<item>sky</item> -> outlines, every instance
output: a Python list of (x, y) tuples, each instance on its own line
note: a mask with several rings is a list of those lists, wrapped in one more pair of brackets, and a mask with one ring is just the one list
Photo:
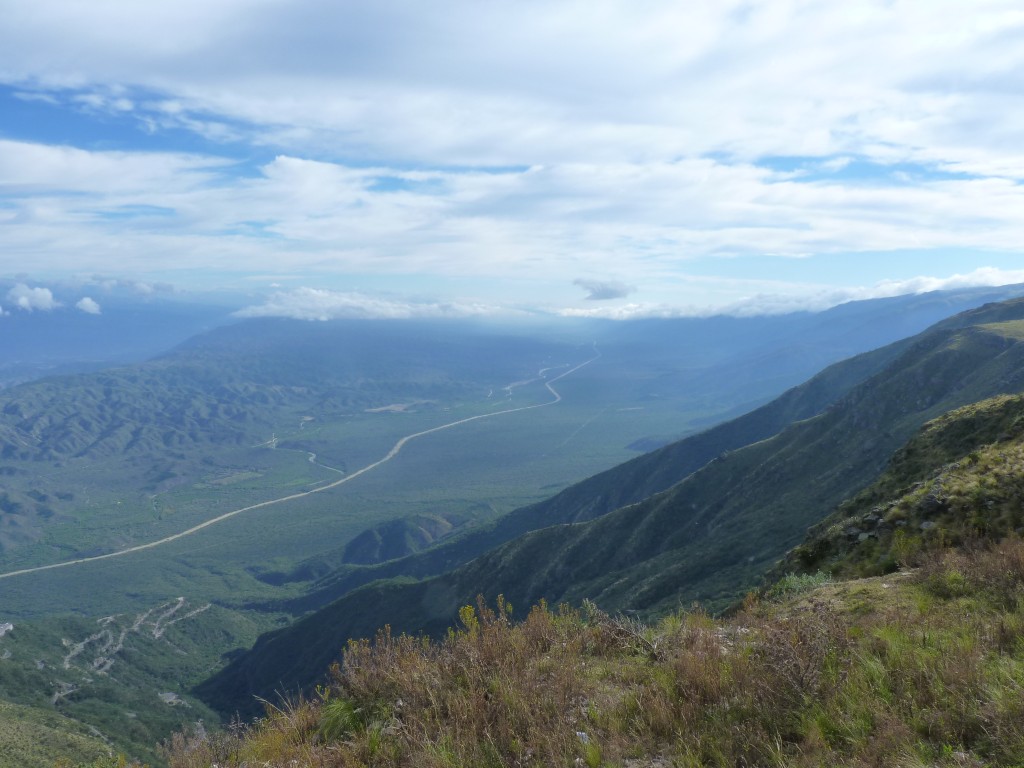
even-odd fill
[(7, 0), (0, 26), (0, 275), (11, 287), (0, 294), (0, 312), (51, 311), (55, 286), (77, 286), (73, 304), (86, 313), (102, 312), (102, 285), (168, 286), (176, 292), (234, 292), (251, 313), (305, 316), (444, 316), (535, 313), (617, 317), (820, 309), (842, 301), (949, 287), (1024, 283), (1024, 7), (1016, 0), (515, 0), (151, 0), (131, 4), (120, 0)]

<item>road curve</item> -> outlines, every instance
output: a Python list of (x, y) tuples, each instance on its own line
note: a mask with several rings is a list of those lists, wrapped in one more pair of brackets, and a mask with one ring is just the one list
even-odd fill
[(563, 399), (551, 384), (591, 364), (601, 356), (598, 352), (595, 356), (546, 382), (545, 386), (553, 396), (552, 400), (542, 403), (514, 408), (469, 417), (401, 437), (383, 458), (337, 480), (314, 489), (268, 500), (227, 512), (188, 529), (155, 541), (104, 554), (12, 571), (0, 574), (0, 579), (109, 559), (155, 548), (191, 535), (240, 514), (286, 502), (329, 490), (351, 481), (362, 475), (371, 471), (395, 458), (408, 443), (420, 437), (478, 420), (555, 405)]

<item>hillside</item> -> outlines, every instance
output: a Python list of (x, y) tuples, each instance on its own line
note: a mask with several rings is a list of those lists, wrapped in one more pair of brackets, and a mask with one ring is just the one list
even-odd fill
[(270, 576), (287, 580), (311, 580), (308, 592), (279, 606), (298, 612), (320, 607), (360, 586), (376, 580), (398, 577), (422, 578), (443, 573), (476, 558), (494, 547), (535, 530), (557, 524), (586, 522), (665, 490), (724, 453), (770, 437), (791, 423), (815, 416), (867, 378), (886, 368), (911, 342), (903, 341), (835, 364), (798, 387), (793, 388), (770, 403), (740, 417), (648, 453), (586, 479), (541, 502), (515, 510), (436, 547), (369, 568), (338, 567), (344, 558), (317, 557), (298, 565), (291, 574)]
[(714, 765), (1007, 767), (1017, 766), (1024, 751), (1024, 721), (1020, 691), (1024, 674), (1024, 544), (1018, 538), (983, 550), (932, 552), (916, 572), (858, 581), (799, 586), (789, 581), (769, 601), (750, 600), (730, 619), (715, 621), (703, 613), (674, 614), (651, 626), (607, 615), (587, 604), (582, 611), (538, 605), (526, 614), (502, 601), (460, 609), (461, 626), (434, 643), (381, 631), (374, 642), (350, 641), (329, 682), (309, 700), (272, 710), (259, 723), (214, 736), (186, 732), (175, 737), (169, 758), (172, 768), (266, 765), (465, 767), (543, 765), (623, 766), (653, 768)]
[(0, 701), (0, 765), (22, 768), (52, 768), (59, 765), (98, 765), (104, 764), (113, 751), (98, 733), (69, 718), (53, 713), (48, 713), (36, 708), (20, 706)]
[[(218, 716), (188, 694), (188, 688), (216, 667), (221, 648), (251, 643), (261, 629), (243, 616), (208, 603), (197, 604), (180, 597), (133, 614), (116, 614), (97, 619), (78, 616), (53, 617), (31, 622), (0, 622), (0, 766), (36, 766), (54, 768), (56, 758), (119, 751), (155, 765), (157, 744), (174, 731), (199, 720), (214, 725)], [(9, 758), (10, 753), (25, 755), (24, 763)]]
[[(282, 438), (281, 447), (322, 453), (344, 469), (347, 461), (360, 462), (383, 448), (378, 424), (368, 424), (361, 433), (349, 423), (371, 410), (399, 403), (420, 403), (422, 412), (481, 399), (489, 390), (532, 373), (551, 355), (585, 360), (577, 345), (467, 330), (456, 332), (443, 323), (418, 327), (371, 321), (315, 324), (280, 320), (251, 320), (199, 335), (161, 357), (142, 364), (90, 373), (44, 379), (0, 391), (0, 557), (11, 563), (53, 562), (55, 550), (65, 556), (111, 550), (146, 535), (155, 515), (157, 529), (175, 532), (185, 526), (160, 514), (165, 507), (188, 507), (189, 520), (201, 521), (224, 494), (223, 479), (254, 473), (295, 473), (288, 456), (265, 449), (274, 435), (306, 441), (294, 446)], [(305, 445), (339, 423), (347, 441), (332, 436), (311, 448)], [(275, 493), (269, 483), (244, 499), (263, 500)], [(136, 519), (125, 521), (129, 508)]]
[(810, 529), (807, 540), (794, 550), (775, 568), (775, 573), (827, 570), (837, 575), (875, 575), (893, 570), (900, 564), (913, 564), (923, 550), (938, 544), (954, 545), (1024, 533), (1024, 396), (1000, 396), (954, 410), (926, 424), (914, 438), (894, 455), (890, 465), (877, 481), (843, 504), (831, 515)]
[(926, 421), (952, 409), (999, 393), (1024, 391), (1024, 349), (1018, 331), (1024, 302), (1016, 301), (975, 310), (919, 336), (902, 348), (888, 366), (857, 384), (819, 415), (791, 424), (776, 435), (722, 456), (662, 493), (581, 524), (560, 525), (526, 534), (446, 574), (423, 581), (378, 583), (357, 590), (286, 629), (264, 636), (256, 646), (199, 689), (200, 695), (224, 710), (246, 706), (252, 697), (312, 684), (349, 636), (370, 636), (386, 622), (396, 631), (443, 632), (458, 607), (480, 592), (491, 602), (501, 593), (518, 606), (541, 600), (579, 602), (588, 597), (606, 609), (660, 614), (699, 599), (710, 607), (722, 607), (740, 597), (786, 551), (800, 542), (807, 528), (877, 477), (891, 455)]
[[(301, 322), (279, 319), (251, 319), (199, 335), (158, 358), (142, 364), (35, 381), (0, 391), (0, 557), (8, 569), (103, 553), (181, 530), (202, 521), (208, 512), (268, 499), (279, 484), (297, 480), (295, 463), (257, 450), (279, 435), (281, 447), (317, 454), (339, 469), (375, 460), (389, 447), (378, 423), (352, 423), (369, 411), (416, 404), (425, 426), (437, 424), (448, 407), (479, 413), (497, 404), (488, 394), (535, 374), (539, 367), (583, 360), (598, 340), (608, 364), (594, 367), (573, 402), (579, 416), (563, 440), (597, 414), (606, 431), (592, 430), (596, 456), (559, 457), (565, 467), (537, 485), (555, 489), (626, 459), (631, 451), (659, 445), (731, 414), (747, 411), (831, 361), (896, 338), (950, 312), (995, 296), (1015, 295), (1022, 287), (1008, 286), (850, 303), (819, 314), (801, 313), (769, 318), (689, 318), (624, 324), (590, 323), (513, 327), (480, 323), (364, 321)], [(642, 472), (643, 488), (612, 482), (624, 489), (592, 512), (598, 514), (668, 487), (707, 459), (703, 454), (682, 470)], [(412, 565), (405, 573), (422, 577), (440, 572), (538, 525), (526, 518), (480, 539), (441, 567)], [(289, 564), (301, 578), (323, 576), (345, 562), (342, 545), (333, 554), (311, 545)], [(295, 611), (320, 605), (384, 573), (314, 587), (315, 594)], [(542, 496), (519, 479), (517, 504)], [(239, 494), (220, 485), (248, 476), (251, 488)], [(405, 513), (402, 509), (368, 521), (367, 527)], [(575, 513), (549, 519), (553, 522), (588, 518)], [(274, 573), (268, 577), (277, 584), (292, 575)], [(448, 512), (419, 507), (410, 514)], [(17, 339), (4, 342), (20, 355)], [(744, 444), (745, 434), (725, 447)], [(489, 489), (488, 505), (500, 495)], [(322, 478), (306, 472), (311, 484)]]
[[(518, 536), (552, 525), (584, 522), (661, 493), (724, 453), (772, 437), (791, 423), (817, 416), (860, 383), (883, 370), (916, 341), (911, 337), (836, 363), (767, 404), (738, 417), (645, 454), (572, 485), (549, 499), (521, 508), (428, 550), (369, 568), (344, 567), (344, 555), (318, 556), (298, 565), (290, 574), (270, 574), (274, 580), (311, 582), (305, 594), (273, 606), (300, 613), (318, 608), (371, 581), (401, 577), (424, 578), (447, 572)], [(982, 314), (963, 313), (941, 321), (935, 331), (955, 329), (977, 322), (1000, 319), (1013, 310), (996, 304), (986, 306)], [(876, 306), (859, 302), (829, 310), (840, 317), (838, 325), (861, 323), (881, 324)], [(948, 306), (949, 298), (937, 293), (921, 305), (936, 314)], [(889, 323), (908, 322), (895, 311), (885, 317)], [(831, 339), (844, 334), (833, 329)], [(844, 332), (855, 335), (852, 327)]]

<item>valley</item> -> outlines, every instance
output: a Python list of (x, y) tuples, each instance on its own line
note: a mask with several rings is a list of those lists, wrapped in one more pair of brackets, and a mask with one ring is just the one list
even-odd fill
[[(315, 488), (260, 502), (224, 513), (185, 530), (157, 540), (108, 553), (2, 573), (0, 579), (104, 560), (152, 549), (186, 537), (241, 514), (300, 499), (336, 488), (380, 467), (395, 458), (409, 442), (419, 438), (476, 421), (556, 405), (563, 399), (552, 385), (560, 379), (570, 375), (597, 359), (598, 355), (547, 381), (543, 375), (551, 368), (541, 369), (536, 379), (515, 383), (505, 387), (511, 400), (511, 388), (536, 381), (541, 381), (554, 398), (549, 401), (465, 417), (401, 437), (383, 458), (349, 473), (317, 462), (315, 453), (309, 451), (307, 461), (317, 467), (343, 476), (332, 481), (320, 481)], [(210, 484), (227, 485), (259, 477), (257, 472), (241, 472), (213, 480)], [(406, 407), (387, 406), (366, 410), (370, 413), (404, 411)], [(276, 436), (265, 444), (275, 450), (279, 448)], [(590, 422), (586, 422), (561, 445), (570, 440)], [(300, 427), (316, 417), (303, 417)], [(154, 496), (154, 508), (158, 504)]]
[[(928, 337), (900, 339), (901, 327), (878, 320), (895, 313), (925, 326), (936, 316), (991, 298), (986, 292), (837, 309), (832, 315), (627, 326), (596, 323), (540, 333), (439, 323), (250, 321), (216, 329), (144, 364), (19, 384), (0, 396), (0, 624), (12, 625), (0, 640), (0, 696), (9, 702), (62, 714), (104, 735), (117, 749), (160, 764), (153, 745), (187, 723), (216, 721), (316, 682), (349, 637), (370, 636), (385, 622), (400, 631), (443, 633), (464, 602), (503, 593), (517, 604), (594, 599), (604, 608), (655, 616), (696, 599), (718, 610), (748, 589), (816, 521), (878, 473), (890, 453), (928, 416), (988, 395), (990, 381), (1013, 392), (1018, 305), (999, 305), (944, 321)], [(912, 382), (930, 381), (930, 401), (885, 410)], [(829, 436), (851, 435), (848, 453)], [(974, 379), (957, 379), (952, 371), (975, 369)], [(883, 335), (852, 330), (883, 326)]]

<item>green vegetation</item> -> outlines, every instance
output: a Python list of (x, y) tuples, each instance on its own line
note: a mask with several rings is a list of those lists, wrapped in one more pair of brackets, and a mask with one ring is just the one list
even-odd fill
[(330, 682), (308, 700), (273, 710), (254, 725), (211, 736), (178, 735), (169, 749), (173, 768), (267, 764), (281, 765), (458, 767), (539, 765), (636, 766), (773, 765), (800, 766), (1020, 766), (1024, 738), (1024, 543), (1015, 539), (989, 549), (931, 554), (917, 573), (890, 578), (827, 584), (778, 602), (749, 602), (730, 619), (715, 621), (700, 613), (671, 615), (651, 627), (596, 611), (535, 607), (519, 625), (510, 622), (511, 608), (499, 598), (495, 611), (481, 603), (460, 610), (461, 628), (436, 642), (381, 631), (373, 642), (351, 641)]
[(872, 575), (894, 570), (900, 564), (913, 565), (922, 551), (937, 544), (958, 545), (977, 539), (1000, 538), (1012, 533), (1024, 533), (1024, 396), (999, 396), (949, 412), (925, 425), (907, 445), (897, 452), (881, 477), (812, 529), (806, 542), (792, 552), (775, 573), (787, 568), (805, 570), (824, 568), (838, 575)]
[[(485, 524), (511, 508), (546, 497), (569, 482), (633, 455), (626, 444), (667, 424), (708, 418), (724, 406), (702, 394), (672, 394), (663, 359), (655, 375), (634, 360), (626, 387), (619, 380), (623, 366), (610, 355), (559, 385), (565, 399), (559, 407), (461, 427), (411, 444), (396, 460), (347, 487), (241, 517), (155, 550), (4, 581), (1, 621), (14, 620), (16, 631), (1, 641), (0, 696), (50, 712), (61, 712), (106, 733), (119, 749), (155, 763), (152, 745), (185, 722), (218, 718), (187, 690), (223, 665), (223, 655), (251, 645), (256, 635), (288, 620), (280, 609), (299, 611), (310, 579), (348, 560), (384, 560), (447, 536), (447, 525)], [(508, 397), (487, 398), (487, 392), (554, 362), (588, 359), (594, 348), (516, 340), (496, 345), (493, 338), (462, 339), (445, 351), (431, 338), (399, 361), (366, 361), (388, 346), (375, 331), (351, 348), (338, 344), (337, 330), (304, 325), (285, 335), (266, 324), (257, 335), (227, 328), (147, 365), (39, 382), (7, 390), (0, 399), (3, 492), (0, 498), (0, 558), (3, 571), (97, 554), (160, 538), (241, 506), (319, 486), (339, 475), (309, 460), (348, 471), (379, 459), (401, 435), (509, 407)], [(83, 654), (64, 669), (65, 640), (75, 645), (100, 631), (97, 620), (115, 616), (117, 627), (181, 595), (193, 606), (215, 606), (159, 639), (131, 632), (106, 675), (91, 667), (101, 654)], [(546, 401), (551, 395), (539, 381), (515, 388), (512, 406)], [(420, 405), (397, 412), (369, 410), (415, 400)], [(382, 545), (359, 548), (361, 531)], [(276, 451), (264, 444), (272, 433), (278, 437)]]
[(766, 598), (777, 600), (787, 598), (813, 590), (832, 581), (832, 577), (827, 573), (819, 571), (815, 573), (788, 573), (773, 584), (765, 593)]
[(55, 713), (48, 713), (39, 709), (16, 705), (0, 701), (0, 765), (23, 768), (51, 768), (63, 761), (67, 764), (97, 764), (110, 758), (111, 750), (101, 737), (81, 724)]
[[(171, 535), (223, 513), (292, 492), (311, 490), (340, 476), (318, 464), (350, 472), (380, 459), (400, 437), (458, 419), (551, 399), (541, 380), (515, 388), (511, 402), (502, 386), (535, 375), (541, 367), (588, 359), (594, 347), (439, 328), (419, 331), (386, 323), (359, 325), (359, 335), (345, 337), (337, 324), (261, 322), (216, 331), (157, 361), (134, 367), (41, 381), (4, 391), (0, 400), (0, 472), (0, 570), (7, 571), (114, 551)], [(616, 382), (622, 367), (611, 354), (558, 385), (566, 397), (559, 407), (466, 424), (409, 444), (398, 458), (351, 484), (209, 528), (199, 537), (118, 561), (129, 569), (134, 590), (113, 595), (105, 588), (114, 570), (101, 564), (33, 576), (31, 588), (6, 594), (3, 619), (69, 611), (100, 613), (138, 609), (169, 596), (168, 583), (183, 584), (173, 591), (233, 604), (282, 603), (308, 590), (307, 583), (281, 589), (275, 574), (311, 573), (305, 562), (316, 558), (330, 569), (345, 562), (344, 550), (361, 532), (393, 519), (438, 516), (483, 524), (514, 508), (544, 499), (572, 482), (633, 456), (627, 444), (672, 422), (685, 432), (689, 419), (705, 419), (737, 404), (686, 393), (644, 400), (655, 377), (638, 362), (628, 383)], [(396, 403), (420, 403), (401, 412), (367, 412)], [(658, 360), (657, 387), (664, 388), (665, 361)], [(265, 444), (277, 436), (277, 451)]]
[(276, 605), (300, 612), (321, 607), (355, 589), (374, 581), (405, 577), (422, 578), (442, 574), (526, 533), (554, 525), (589, 521), (621, 507), (632, 505), (667, 489), (726, 452), (769, 438), (791, 423), (816, 416), (845, 395), (858, 384), (885, 369), (911, 342), (902, 342), (836, 364), (768, 404), (749, 413), (601, 472), (537, 503), (522, 507), (491, 521), (473, 526), (470, 530), (424, 552), (371, 567), (345, 567), (341, 556), (320, 556), (301, 563), (285, 580), (312, 580), (308, 593)]
[[(173, 600), (136, 614), (107, 616), (98, 620), (72, 616), (16, 623), (0, 639), (0, 698), (27, 706), (16, 711), (48, 716), (59, 733), (74, 721), (79, 725), (69, 733), (86, 733), (93, 741), (102, 737), (103, 753), (114, 750), (156, 763), (155, 745), (174, 731), (199, 720), (215, 725), (220, 718), (201, 702), (191, 696), (187, 690), (219, 664), (222, 648), (246, 646), (271, 623), (258, 624), (216, 606)], [(22, 765), (0, 759), (0, 765)], [(64, 756), (56, 747), (53, 755)]]

